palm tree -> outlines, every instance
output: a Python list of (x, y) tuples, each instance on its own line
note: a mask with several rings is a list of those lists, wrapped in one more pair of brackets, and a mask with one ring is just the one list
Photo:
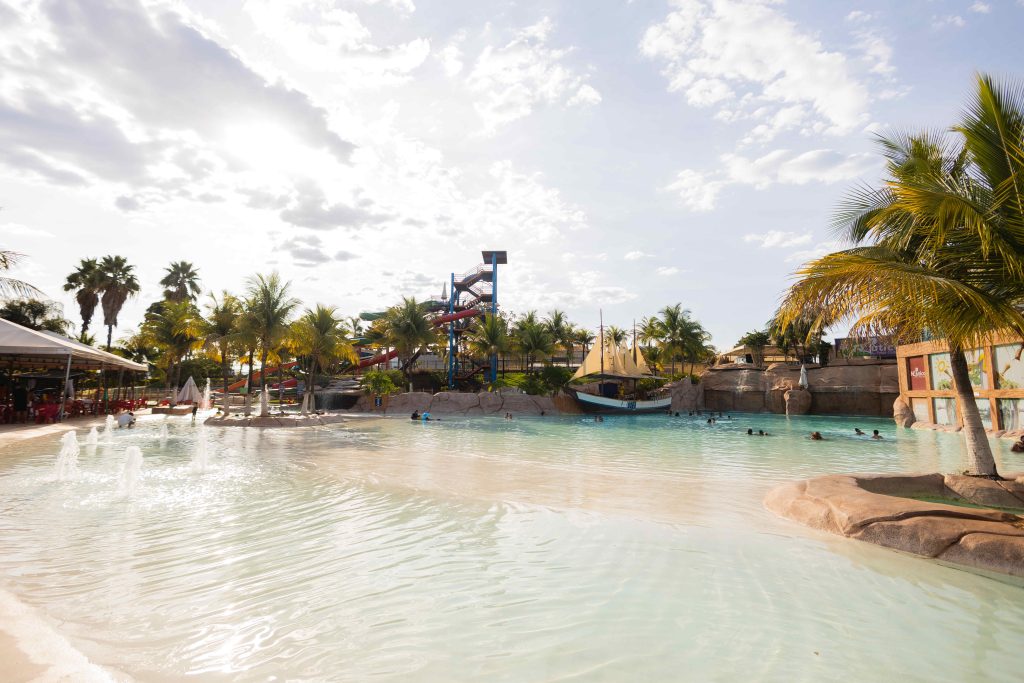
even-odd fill
[(181, 363), (184, 357), (201, 344), (199, 318), (198, 313), (192, 303), (187, 301), (179, 302), (167, 301), (158, 313), (148, 314), (141, 327), (144, 343), (156, 348), (166, 364), (166, 377), (167, 387), (171, 394), (171, 403), (175, 403), (175, 392), (180, 383)]
[(1024, 335), (1024, 146), (1024, 94), (979, 75), (976, 92), (960, 125), (952, 130), (959, 136), (954, 145), (928, 134), (879, 138), (889, 172), (884, 187), (853, 192), (835, 222), (852, 246), (804, 264), (780, 308), (779, 317), (783, 322), (797, 320), (818, 308), (813, 323), (820, 329), (843, 319), (853, 319), (853, 331), (888, 334), (899, 340), (919, 339), (924, 329), (948, 342), (953, 382), (966, 442), (968, 475), (998, 477), (995, 463), (973, 394), (965, 352), (1000, 330)]
[(628, 340), (628, 333), (623, 329), (614, 325), (610, 325), (605, 329), (604, 336), (605, 344), (614, 348), (618, 348)]
[(164, 287), (164, 296), (166, 300), (178, 302), (188, 300), (195, 301), (201, 291), (198, 273), (190, 262), (184, 261), (173, 262), (165, 269), (166, 275), (160, 280), (159, 284)]
[(299, 307), (299, 301), (289, 295), (290, 283), (282, 281), (275, 271), (268, 277), (258, 274), (248, 279), (248, 320), (260, 351), (261, 369), (261, 391), (265, 393), (267, 384), (266, 365), (268, 356), (282, 344), (289, 330), (290, 317), (295, 308)]
[(415, 298), (403, 297), (402, 304), (389, 308), (384, 318), (384, 324), (388, 344), (397, 351), (401, 370), (408, 381), (410, 374), (410, 368), (425, 348), (436, 342), (438, 337), (436, 329), (426, 317), (426, 304), (418, 303)]
[[(45, 295), (37, 288), (16, 278), (0, 277), (0, 298), (15, 297), (41, 297)], [(16, 251), (0, 249), (0, 272), (9, 270), (18, 264), (24, 256)]]
[(104, 316), (104, 324), (108, 329), (106, 348), (107, 352), (111, 349), (112, 330), (118, 323), (118, 316), (124, 304), (129, 297), (137, 294), (140, 290), (139, 284), (134, 273), (134, 266), (130, 265), (124, 257), (118, 256), (104, 256), (98, 265), (101, 275), (101, 305)]
[(315, 406), (315, 380), (317, 369), (326, 369), (340, 360), (356, 362), (358, 357), (350, 341), (346, 336), (343, 320), (337, 316), (336, 308), (317, 305), (315, 309), (308, 310), (292, 325), (291, 342), (292, 349), (297, 355), (306, 359), (308, 363), (306, 377), (306, 390), (310, 392)]
[(584, 357), (586, 356), (590, 347), (596, 339), (595, 335), (591, 331), (584, 328), (577, 328), (574, 333), (575, 342), (581, 345)]
[(102, 272), (96, 259), (81, 259), (75, 271), (68, 276), (63, 287), (64, 291), (74, 291), (82, 321), (81, 334), (87, 334), (95, 310), (99, 302), (104, 280)]
[(500, 317), (489, 314), (478, 320), (465, 336), (468, 349), (471, 354), (487, 358), (497, 355), (507, 353), (511, 347), (506, 321)]
[(527, 373), (532, 372), (534, 360), (539, 356), (550, 356), (554, 349), (554, 341), (546, 328), (542, 325), (534, 323), (522, 326), (517, 335), (517, 344), (526, 357)]
[(747, 333), (737, 341), (739, 344), (750, 348), (753, 362), (755, 366), (759, 368), (764, 366), (764, 354), (765, 348), (769, 345), (771, 338), (768, 332), (764, 330), (756, 330)]
[(236, 345), (240, 319), (242, 315), (242, 305), (238, 298), (224, 290), (219, 300), (211, 292), (206, 317), (199, 320), (199, 330), (205, 348), (221, 365), (225, 411), (228, 404), (228, 391), (231, 362)]
[(31, 298), (8, 300), (0, 309), (0, 318), (7, 320), (34, 330), (43, 330), (65, 335), (71, 325), (70, 321), (64, 318), (62, 307), (54, 302)]
[(569, 334), (572, 328), (566, 317), (564, 312), (557, 309), (550, 311), (542, 323), (556, 346), (560, 346), (568, 352), (571, 347), (572, 342), (569, 338)]

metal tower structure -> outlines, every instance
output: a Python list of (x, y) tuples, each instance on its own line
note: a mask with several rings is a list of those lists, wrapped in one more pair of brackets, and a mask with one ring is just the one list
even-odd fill
[[(497, 316), (498, 296), (498, 266), (507, 264), (507, 252), (484, 250), (482, 254), (482, 263), (466, 273), (461, 274), (451, 273), (448, 313), (453, 314), (459, 311), (475, 308), (485, 309), (489, 303), (491, 316)], [(454, 388), (459, 371), (458, 352), (458, 341), (466, 323), (457, 324), (454, 320), (449, 323), (448, 366), (448, 387)], [(490, 357), (489, 379), (493, 383), (497, 378), (497, 354)], [(459, 301), (466, 294), (465, 300)]]

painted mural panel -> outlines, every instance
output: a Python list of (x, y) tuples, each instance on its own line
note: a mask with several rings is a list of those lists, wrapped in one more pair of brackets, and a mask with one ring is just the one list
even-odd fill
[(1019, 360), (1015, 357), (1020, 349), (1020, 344), (999, 345), (994, 348), (994, 368), (999, 389), (1024, 389), (1024, 359)]
[(913, 398), (911, 401), (911, 406), (916, 420), (920, 422), (930, 422), (930, 418), (928, 408), (928, 399), (924, 398)]
[(952, 379), (950, 364), (950, 357), (949, 353), (939, 353), (929, 355), (929, 361), (932, 389), (937, 390), (953, 390)]
[(975, 389), (991, 389), (991, 384), (990, 379), (985, 369), (985, 360), (986, 352), (982, 349), (965, 352), (972, 385)]
[(925, 368), (925, 358), (921, 356), (907, 358), (908, 367), (907, 369), (908, 373), (909, 389), (913, 391), (920, 391), (928, 389)]

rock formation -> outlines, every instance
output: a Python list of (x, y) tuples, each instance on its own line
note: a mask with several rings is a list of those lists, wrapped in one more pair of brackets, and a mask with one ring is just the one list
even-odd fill
[(812, 402), (812, 396), (810, 392), (804, 389), (798, 388), (788, 390), (784, 393), (785, 413), (787, 416), (807, 414), (810, 410)]
[(893, 414), (896, 425), (905, 428), (910, 428), (917, 421), (912, 409), (903, 398), (897, 398), (894, 403), (893, 408)]
[(772, 490), (765, 499), (765, 507), (776, 514), (814, 528), (923, 556), (1024, 578), (1024, 518), (1006, 511), (916, 500), (922, 497), (964, 501), (972, 504), (1024, 509), (1024, 482), (1021, 478), (996, 481), (959, 475), (928, 474), (924, 475), (830, 475), (783, 485)]

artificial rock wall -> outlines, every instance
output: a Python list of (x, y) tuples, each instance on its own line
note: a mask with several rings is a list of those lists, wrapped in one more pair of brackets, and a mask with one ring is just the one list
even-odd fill
[[(806, 406), (806, 397), (800, 396), (800, 412), (823, 415), (838, 414), (888, 417), (892, 415), (893, 404), (899, 393), (897, 366), (893, 362), (872, 361), (868, 362), (851, 362), (823, 367), (807, 365), (810, 401)], [(706, 371), (701, 378), (707, 410), (726, 412), (766, 412), (783, 414), (787, 412), (787, 391), (799, 390), (800, 366), (776, 363), (762, 370), (738, 365), (717, 366)], [(800, 392), (794, 391), (788, 401), (791, 413)]]

